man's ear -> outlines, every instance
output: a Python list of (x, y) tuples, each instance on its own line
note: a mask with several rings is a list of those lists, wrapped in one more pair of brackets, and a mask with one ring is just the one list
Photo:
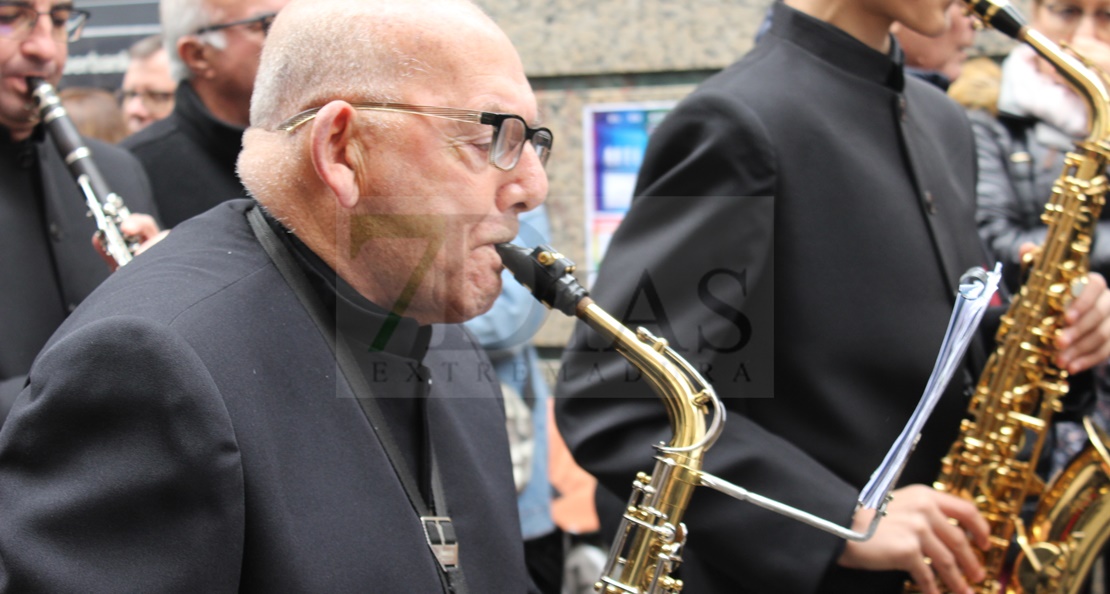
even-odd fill
[(354, 126), (355, 110), (345, 101), (332, 101), (320, 109), (311, 124), (310, 135), (310, 153), (315, 171), (324, 184), (330, 188), (336, 196), (337, 202), (342, 208), (353, 208), (359, 200), (359, 189), (357, 175), (357, 163), (351, 162), (354, 155), (352, 142), (355, 131)]
[(177, 50), (179, 56), (189, 70), (193, 78), (209, 78), (213, 70), (211, 66), (209, 46), (193, 35), (187, 35), (178, 39)]

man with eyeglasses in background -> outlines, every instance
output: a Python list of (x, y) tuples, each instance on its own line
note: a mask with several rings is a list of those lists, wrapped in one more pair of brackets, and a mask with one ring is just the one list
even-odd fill
[(164, 47), (161, 34), (144, 37), (129, 48), (129, 61), (118, 96), (129, 134), (133, 134), (170, 115), (174, 107), (174, 95), (178, 81), (171, 75), (169, 57)]
[[(62, 75), (70, 41), (78, 39), (89, 13), (74, 8), (73, 3), (57, 0), (0, 1), (0, 227), (0, 424), (23, 385), (33, 360), (55, 330), (88, 294), (108, 276), (110, 271), (89, 242), (97, 226), (87, 215), (86, 201), (52, 139), (46, 133), (30, 95), (27, 77), (41, 77), (56, 86)], [(141, 166), (125, 151), (106, 144), (86, 139), (92, 158), (106, 178), (107, 186), (120, 195), (133, 213), (155, 213), (149, 185)], [(154, 219), (147, 215), (136, 215), (124, 224), (124, 230), (144, 238), (158, 233)]]
[(544, 164), (554, 142), (550, 130), (537, 126), (538, 108), (518, 55), (505, 34), (469, 0), (295, 0), (277, 17), (262, 57), (238, 171), (254, 200), (230, 200), (180, 225), (162, 242), (100, 287), (55, 337), (30, 373), (30, 395), (0, 435), (0, 592), (338, 592), (514, 594), (532, 590), (525, 568), (502, 404), (495, 376), (479, 342), (459, 324), (488, 310), (501, 291), (501, 261), (494, 246), (518, 235), (518, 215), (541, 204), (548, 190)]
[(224, 201), (244, 195), (243, 188), (236, 175), (235, 166), (244, 130), (249, 122), (249, 105), (260, 54), (270, 23), (288, 0), (161, 0), (160, 19), (173, 77), (178, 81), (173, 111), (170, 116), (125, 140), (122, 145), (138, 157), (151, 180), (156, 203), (166, 226), (171, 227)]

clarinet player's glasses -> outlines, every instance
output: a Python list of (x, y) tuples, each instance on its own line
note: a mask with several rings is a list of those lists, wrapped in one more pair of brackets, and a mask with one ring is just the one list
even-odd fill
[(22, 41), (28, 38), (38, 22), (39, 18), (45, 16), (49, 18), (52, 27), (51, 31), (54, 38), (71, 42), (78, 40), (89, 15), (87, 11), (77, 9), (71, 4), (62, 4), (54, 6), (48, 11), (40, 12), (27, 2), (13, 2), (0, 0), (0, 38)]

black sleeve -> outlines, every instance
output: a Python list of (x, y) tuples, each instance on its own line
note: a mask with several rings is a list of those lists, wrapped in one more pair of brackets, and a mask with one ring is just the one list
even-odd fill
[(116, 317), (90, 324), (70, 333), (43, 352), (30, 374), (30, 384), (20, 395), (0, 434), (0, 553), (0, 592), (232, 592), (238, 589), (244, 531), (243, 480), (239, 451), (224, 404), (203, 364), (184, 340), (167, 327), (135, 318)]

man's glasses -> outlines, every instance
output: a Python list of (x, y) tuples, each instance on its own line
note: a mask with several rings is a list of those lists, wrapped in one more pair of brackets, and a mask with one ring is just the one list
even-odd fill
[(90, 15), (87, 11), (75, 9), (72, 4), (54, 5), (49, 11), (39, 12), (26, 2), (10, 2), (0, 1), (0, 38), (5, 38), (21, 41), (28, 37), (41, 16), (49, 16), (53, 27), (52, 31), (55, 38), (63, 38), (71, 42), (79, 39), (85, 23)]
[(142, 103), (148, 110), (157, 111), (165, 108), (174, 100), (175, 92), (166, 92), (146, 90), (142, 91), (120, 89), (116, 91), (116, 97), (120, 104), (122, 105), (138, 97)]
[(1104, 8), (1095, 10), (1091, 12), (1086, 12), (1079, 6), (1061, 2), (1059, 3), (1050, 3), (1045, 5), (1046, 10), (1059, 22), (1061, 26), (1069, 31), (1073, 31), (1077, 29), (1085, 16), (1090, 16), (1099, 32), (1110, 33), (1110, 10)]
[[(546, 165), (552, 148), (553, 140), (553, 133), (548, 128), (530, 128), (522, 117), (517, 115), (486, 112), (451, 108), (392, 103), (351, 103), (355, 110), (383, 111), (421, 115), (469, 123), (489, 125), (495, 127), (489, 153), (489, 163), (500, 169), (506, 171), (513, 169), (518, 163), (522, 154), (524, 145), (527, 141), (531, 142), (542, 165)], [(276, 129), (280, 131), (292, 132), (315, 117), (321, 108), (313, 108), (297, 114), (279, 124)]]
[(238, 26), (242, 26), (253, 32), (267, 34), (277, 15), (274, 11), (246, 19), (217, 24), (209, 25), (198, 29), (193, 33), (197, 36)]

